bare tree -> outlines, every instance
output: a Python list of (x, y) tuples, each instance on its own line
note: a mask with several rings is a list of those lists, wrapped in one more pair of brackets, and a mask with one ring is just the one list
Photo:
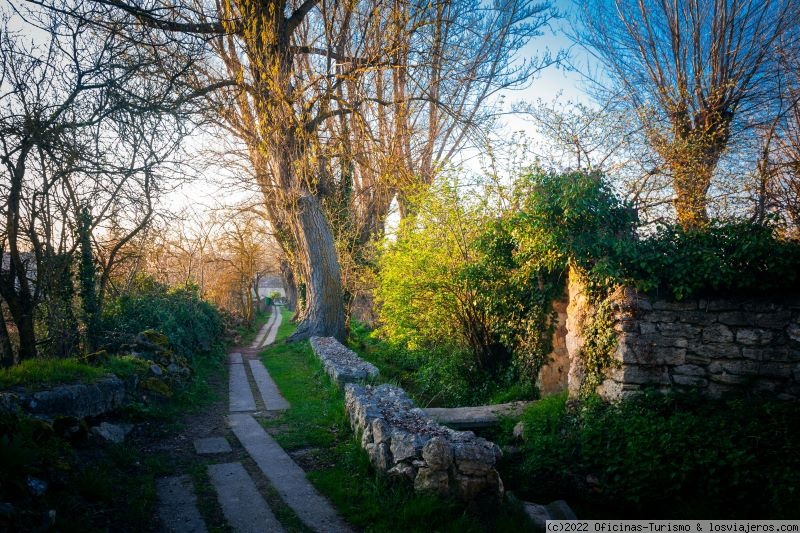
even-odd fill
[[(169, 88), (148, 85), (139, 75), (153, 65), (152, 57), (116, 38), (119, 27), (110, 25), (100, 34), (87, 23), (58, 13), (33, 10), (24, 13), (27, 27), (39, 28), (47, 37), (38, 45), (13, 33), (6, 19), (0, 40), (2, 59), (0, 75), (0, 159), (6, 178), (0, 184), (3, 194), (0, 246), (4, 258), (0, 279), (0, 292), (13, 322), (18, 346), (18, 360), (34, 357), (41, 345), (61, 345), (54, 353), (69, 353), (75, 342), (64, 342), (62, 337), (77, 334), (72, 313), (72, 258), (77, 247), (78, 216), (83, 209), (91, 216), (87, 230), (94, 234), (113, 213), (127, 212), (127, 234), (136, 234), (147, 223), (149, 213), (138, 219), (131, 206), (151, 201), (155, 171), (172, 154), (185, 132), (176, 116), (170, 115), (175, 99), (182, 97)], [(36, 318), (44, 309), (46, 334), (37, 336)]]
[(732, 139), (748, 128), (769, 122), (774, 112), (772, 105), (776, 97), (775, 71), (780, 68), (778, 45), (794, 47), (797, 43), (786, 43), (797, 33), (793, 31), (800, 8), (795, 0), (693, 0), (666, 2), (642, 0), (597, 0), (586, 3), (580, 10), (577, 39), (590, 50), (606, 69), (597, 83), (623, 94), (646, 128), (651, 145), (664, 160), (671, 174), (675, 197), (674, 204), (679, 223), (686, 228), (703, 224), (707, 219), (707, 197), (717, 165)]

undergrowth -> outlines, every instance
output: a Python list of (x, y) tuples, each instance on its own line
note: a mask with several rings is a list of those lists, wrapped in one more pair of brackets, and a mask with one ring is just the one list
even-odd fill
[[(349, 425), (344, 407), (343, 393), (331, 383), (307, 342), (283, 344), (279, 341), (263, 353), (263, 361), (292, 407), (277, 419), (265, 422), (277, 430), (275, 438), (288, 451), (302, 449), (313, 465), (307, 475), (313, 484), (331, 500), (347, 521), (370, 532), (397, 531), (419, 532), (440, 531), (465, 532), (522, 530), (527, 525), (518, 506), (506, 504), (490, 515), (467, 511), (462, 503), (443, 499), (433, 495), (415, 493), (410, 485), (377, 476)], [(279, 339), (290, 333), (293, 327), (287, 320), (279, 331)]]
[(795, 406), (784, 403), (743, 400), (714, 401), (689, 393), (668, 395), (649, 393), (643, 397), (612, 405), (593, 396), (577, 404), (567, 403), (565, 395), (546, 397), (527, 410), (523, 418), (525, 425), (525, 443), (521, 459), (507, 460), (501, 473), (509, 486), (516, 487), (527, 500), (546, 501), (563, 498), (573, 504), (582, 518), (762, 519), (797, 518), (800, 514), (800, 415)]

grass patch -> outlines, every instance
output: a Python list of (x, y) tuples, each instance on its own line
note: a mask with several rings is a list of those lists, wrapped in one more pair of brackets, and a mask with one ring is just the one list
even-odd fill
[(236, 329), (241, 339), (241, 346), (249, 346), (254, 341), (257, 334), (261, 328), (269, 319), (271, 315), (271, 307), (266, 310), (261, 311), (257, 311), (254, 317), (252, 325), (239, 327)]
[(363, 324), (352, 320), (348, 346), (362, 357), (375, 365), (381, 371), (381, 379), (401, 386), (421, 407), (452, 407), (470, 405), (485, 405), (537, 399), (539, 394), (532, 380), (518, 377), (512, 367), (493, 373), (484, 372), (468, 364), (472, 357), (462, 351), (440, 347), (429, 349), (409, 350), (400, 345), (387, 342)]
[[(343, 393), (331, 383), (307, 341), (289, 344), (276, 343), (262, 353), (262, 358), (273, 378), (292, 407), (277, 418), (264, 423), (278, 431), (274, 438), (288, 451), (306, 449), (313, 458), (313, 466), (307, 474), (314, 485), (333, 502), (348, 522), (372, 532), (391, 531), (451, 531), (455, 532), (524, 530), (528, 525), (517, 506), (506, 504), (490, 513), (466, 510), (462, 503), (442, 499), (432, 495), (415, 493), (410, 485), (392, 482), (376, 475), (350, 427), (345, 413)], [(284, 339), (295, 328), (287, 319), (279, 330), (278, 339)]]
[(501, 472), (509, 486), (516, 487), (528, 499), (543, 502), (565, 497), (582, 518), (762, 519), (799, 518), (800, 509), (800, 412), (792, 404), (749, 400), (714, 401), (691, 394), (666, 395), (654, 393), (618, 404), (609, 404), (594, 398), (572, 406), (563, 395), (546, 398), (530, 407), (523, 416), (526, 432), (525, 450), (520, 460), (506, 462)]
[(73, 358), (55, 359), (33, 359), (24, 361), (10, 368), (0, 370), (0, 388), (8, 388), (18, 386), (24, 387), (41, 388), (49, 385), (79, 382), (93, 382), (112, 373), (122, 377), (127, 377), (146, 370), (149, 365), (143, 360), (130, 356), (113, 356), (101, 365), (90, 365)]

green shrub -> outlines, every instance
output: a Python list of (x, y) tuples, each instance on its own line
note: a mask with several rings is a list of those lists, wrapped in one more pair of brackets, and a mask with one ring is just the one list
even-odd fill
[(198, 354), (210, 353), (221, 343), (224, 332), (223, 320), (219, 311), (211, 304), (201, 299), (195, 286), (169, 287), (142, 276), (138, 281), (131, 293), (120, 297), (107, 304), (103, 312), (102, 321), (106, 344), (115, 347), (128, 343), (140, 332), (151, 329), (166, 335), (174, 351), (179, 355), (190, 358)]
[(785, 403), (738, 401), (715, 402), (692, 395), (665, 395), (654, 393), (618, 404), (608, 404), (596, 398), (589, 398), (578, 406), (568, 407), (563, 396), (549, 398), (538, 403), (525, 413), (525, 457), (513, 479), (527, 496), (546, 500), (565, 496), (582, 508), (585, 517), (653, 518), (796, 518), (800, 504), (800, 459), (796, 452), (800, 447), (800, 414), (794, 406)]

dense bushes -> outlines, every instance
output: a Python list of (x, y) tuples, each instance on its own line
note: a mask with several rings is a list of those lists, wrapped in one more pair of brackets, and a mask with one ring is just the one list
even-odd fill
[(796, 518), (800, 507), (800, 459), (796, 452), (800, 447), (800, 415), (795, 406), (784, 403), (757, 403), (743, 400), (716, 402), (690, 395), (664, 395), (656, 393), (618, 404), (608, 404), (593, 397), (577, 405), (568, 406), (564, 396), (551, 397), (539, 402), (525, 413), (524, 460), (502, 473), (505, 479), (535, 501), (565, 497), (582, 509), (581, 517), (656, 518)]
[[(416, 358), (431, 386), (447, 387), (446, 377), (439, 379), (439, 368), (480, 374), (482, 380), (511, 385), (527, 380), (532, 383), (550, 351), (553, 319), (552, 301), (563, 294), (567, 268), (571, 266), (584, 277), (594, 304), (600, 310), (607, 295), (620, 284), (629, 284), (642, 291), (677, 299), (710, 295), (798, 291), (800, 287), (800, 243), (779, 239), (771, 227), (744, 222), (714, 223), (687, 231), (677, 226), (639, 227), (634, 209), (618, 198), (600, 174), (534, 172), (520, 176), (501, 200), (478, 186), (466, 187), (452, 179), (436, 186), (415, 202), (415, 216), (403, 220), (395, 241), (389, 242), (380, 260), (379, 286), (376, 292), (381, 308), (382, 335), (390, 342), (422, 356)], [(588, 348), (597, 347), (594, 359), (601, 362), (616, 343), (609, 321), (589, 321), (585, 333)], [(481, 397), (471, 384), (473, 400)]]
[(104, 343), (114, 348), (129, 342), (139, 333), (148, 329), (154, 329), (166, 335), (175, 353), (191, 359), (195, 354), (211, 352), (221, 341), (224, 331), (223, 320), (217, 308), (200, 298), (196, 287), (188, 286), (169, 288), (146, 277), (138, 278), (135, 288), (128, 294), (120, 297), (106, 305), (102, 317), (102, 329), (105, 336)]

